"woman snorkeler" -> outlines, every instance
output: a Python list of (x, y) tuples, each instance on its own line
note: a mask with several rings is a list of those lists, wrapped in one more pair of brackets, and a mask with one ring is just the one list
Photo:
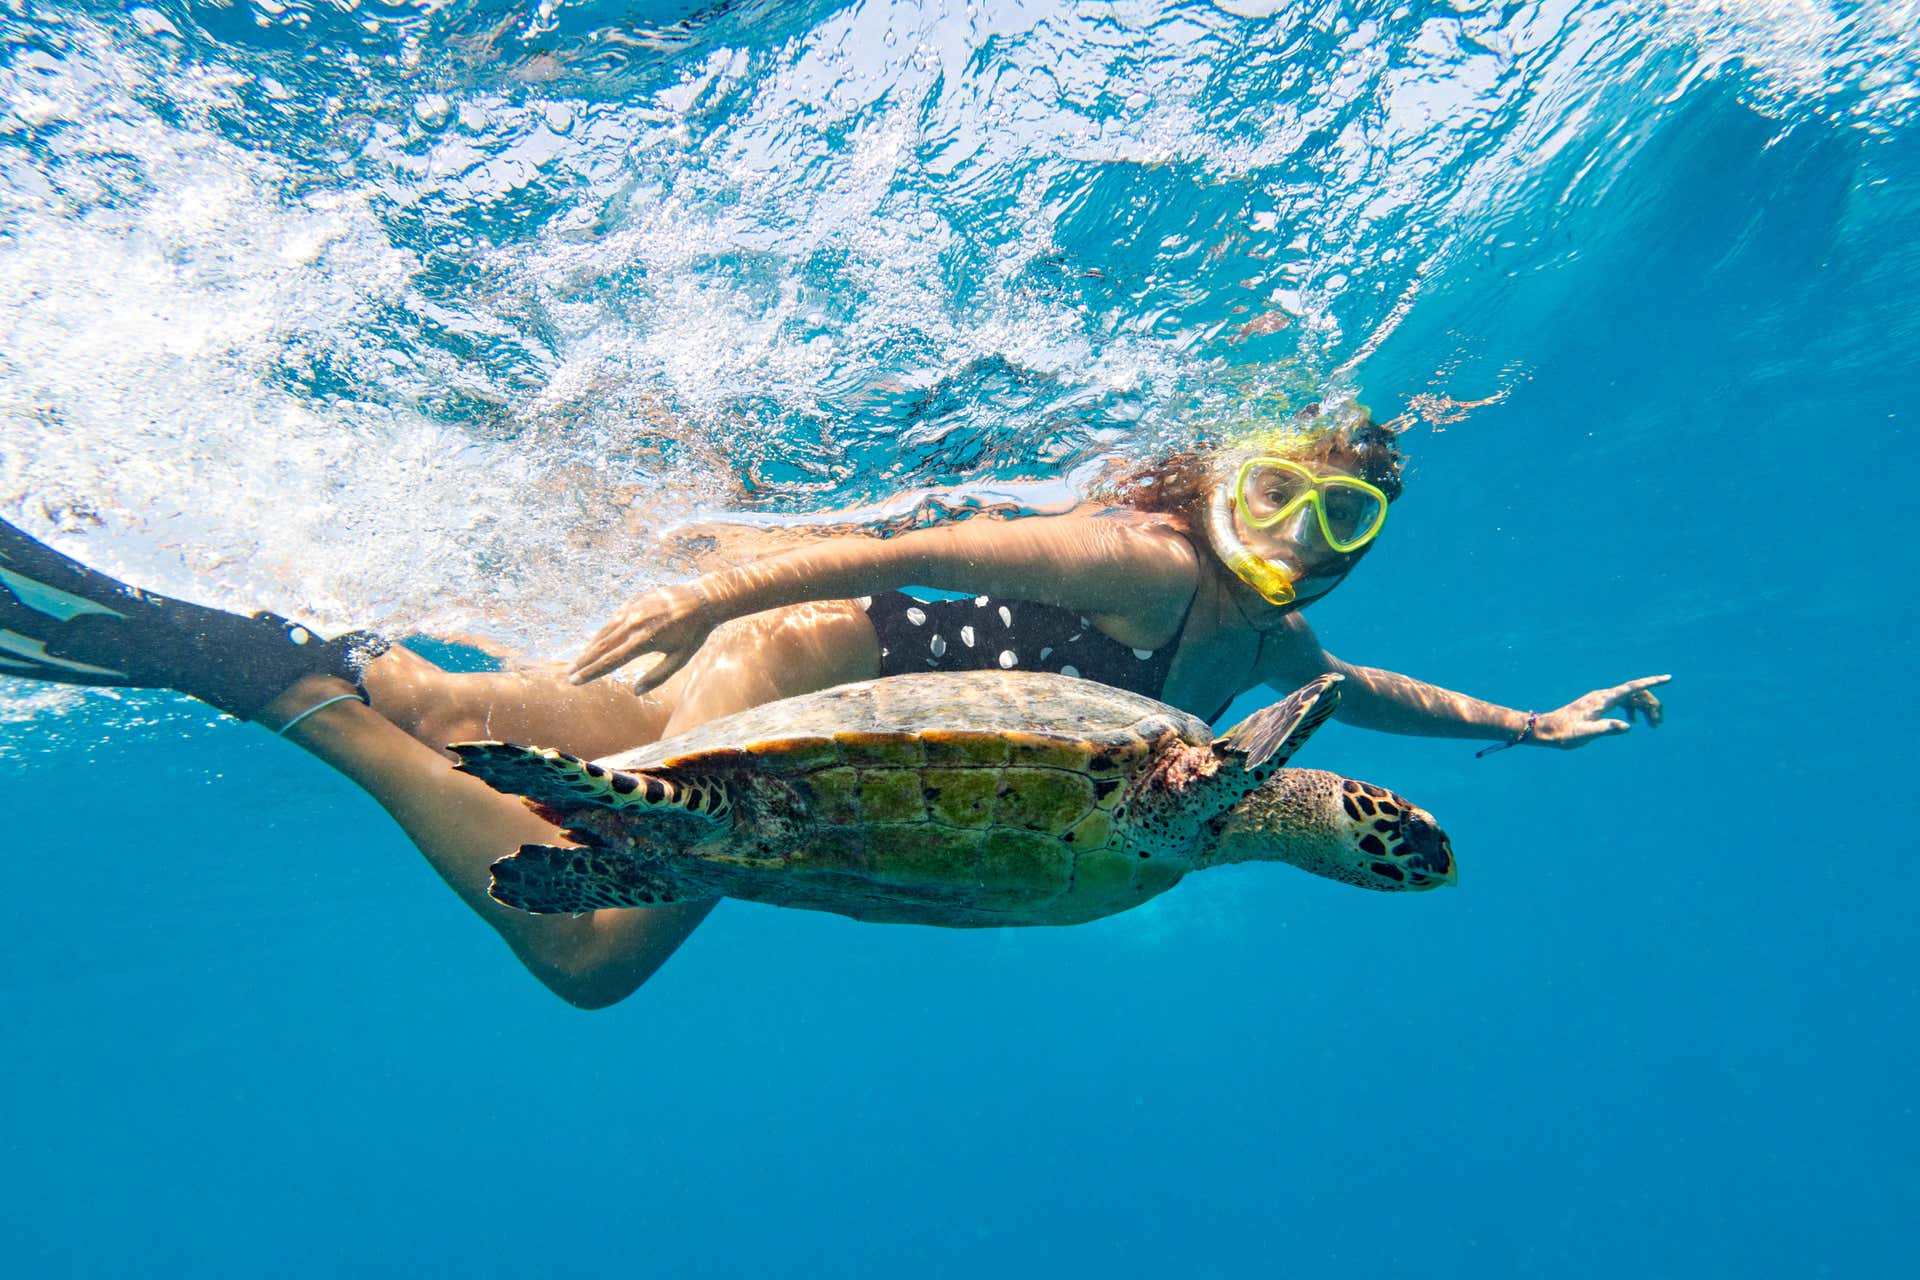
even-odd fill
[[(367, 632), (327, 641), (272, 613), (245, 617), (155, 595), (100, 575), (0, 521), (0, 674), (65, 683), (172, 688), (274, 729), (354, 780), (388, 810), (452, 889), (500, 933), (529, 971), (567, 1001), (589, 1008), (611, 1005), (639, 987), (704, 918), (712, 902), (539, 917), (505, 907), (487, 896), (490, 863), (522, 844), (566, 841), (522, 803), (450, 768), (445, 744), (489, 737), (551, 746), (592, 760), (755, 705), (861, 679), (931, 670), (1030, 669), (1077, 675), (1147, 694), (1212, 720), (1237, 696), (1263, 684), (1288, 690), (1330, 671), (1345, 676), (1339, 719), (1385, 732), (1567, 748), (1628, 730), (1636, 712), (1659, 724), (1658, 675), (1591, 692), (1552, 712), (1523, 713), (1390, 672), (1343, 662), (1323, 649), (1300, 611), (1341, 583), (1371, 548), (1402, 485), (1394, 433), (1355, 410), (1341, 422), (1312, 410), (1289, 432), (1210, 454), (1179, 457), (1109, 482), (1095, 500), (1057, 514), (940, 523), (891, 536), (824, 536), (634, 598), (600, 631), (571, 668), (455, 674)], [(632, 691), (599, 679), (646, 653), (659, 656)], [(926, 601), (902, 593), (908, 586), (963, 593), (966, 598)]]

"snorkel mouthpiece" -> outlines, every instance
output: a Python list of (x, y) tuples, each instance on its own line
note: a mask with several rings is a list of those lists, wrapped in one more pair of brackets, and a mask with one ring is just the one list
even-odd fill
[(1230, 570), (1270, 604), (1282, 607), (1292, 604), (1297, 596), (1291, 580), (1271, 563), (1256, 556), (1242, 548), (1228, 554), (1225, 561)]
[(1270, 604), (1281, 608), (1292, 604), (1296, 596), (1292, 572), (1284, 563), (1257, 554), (1247, 547), (1237, 530), (1233, 514), (1235, 485), (1234, 472), (1229, 471), (1216, 483), (1209, 509), (1209, 535), (1216, 552), (1231, 571)]

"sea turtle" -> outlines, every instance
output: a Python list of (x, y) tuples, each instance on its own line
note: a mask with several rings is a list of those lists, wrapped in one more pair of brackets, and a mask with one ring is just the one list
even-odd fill
[(1275, 859), (1350, 883), (1383, 890), (1423, 889), (1454, 882), (1455, 868), (1448, 839), (1427, 813), (1383, 789), (1324, 772), (1280, 767), (1335, 708), (1338, 676), (1324, 676), (1217, 737), (1197, 718), (1142, 696), (1059, 674), (1008, 671), (913, 674), (854, 683), (744, 711), (604, 761), (589, 762), (552, 750), (492, 742), (455, 744), (458, 768), (528, 802), (579, 847), (529, 845), (493, 864), (491, 894), (507, 905), (535, 912), (572, 912), (730, 897), (837, 913), (863, 920), (965, 927), (1078, 923), (1132, 908), (1204, 866)]

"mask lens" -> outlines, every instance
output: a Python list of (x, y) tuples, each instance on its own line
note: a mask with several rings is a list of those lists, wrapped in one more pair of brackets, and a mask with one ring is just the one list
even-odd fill
[(1322, 484), (1321, 501), (1326, 515), (1329, 538), (1336, 550), (1348, 550), (1367, 540), (1377, 531), (1384, 516), (1384, 507), (1379, 498), (1369, 491), (1354, 484), (1329, 479)]
[(1253, 467), (1245, 473), (1240, 495), (1247, 521), (1254, 528), (1265, 528), (1275, 523), (1308, 492), (1312, 485), (1311, 477), (1286, 467), (1268, 464)]

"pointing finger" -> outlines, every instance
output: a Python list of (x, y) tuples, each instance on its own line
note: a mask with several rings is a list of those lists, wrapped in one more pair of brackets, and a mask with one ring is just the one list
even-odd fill
[(573, 662), (568, 673), (570, 682), (577, 684), (585, 683), (602, 673), (595, 671), (593, 675), (585, 674), (600, 664), (611, 650), (611, 642), (606, 640), (596, 640), (588, 645)]
[(632, 691), (635, 696), (642, 696), (656, 688), (670, 678), (688, 662), (695, 650), (683, 650), (665, 655), (633, 682)]
[(656, 628), (649, 626), (638, 626), (590, 645), (573, 664), (572, 677), (575, 683), (583, 683), (604, 675), (649, 650), (656, 638)]
[(611, 650), (631, 629), (622, 619), (616, 618), (591, 637), (574, 663), (574, 668), (576, 672)]
[(658, 616), (654, 611), (638, 609), (630, 605), (620, 609), (612, 618), (595, 633), (589, 642), (590, 646), (599, 646), (622, 635), (654, 622)]
[(628, 629), (632, 624), (631, 610), (623, 609), (618, 612), (595, 633), (589, 642), (596, 645), (615, 635)]
[(588, 683), (618, 669), (646, 651), (651, 637), (641, 635), (628, 640), (581, 667), (571, 680), (577, 684)]
[(570, 665), (568, 672), (569, 678), (577, 683), (582, 673), (600, 657), (604, 650), (604, 643), (599, 637), (595, 637), (583, 648)]

